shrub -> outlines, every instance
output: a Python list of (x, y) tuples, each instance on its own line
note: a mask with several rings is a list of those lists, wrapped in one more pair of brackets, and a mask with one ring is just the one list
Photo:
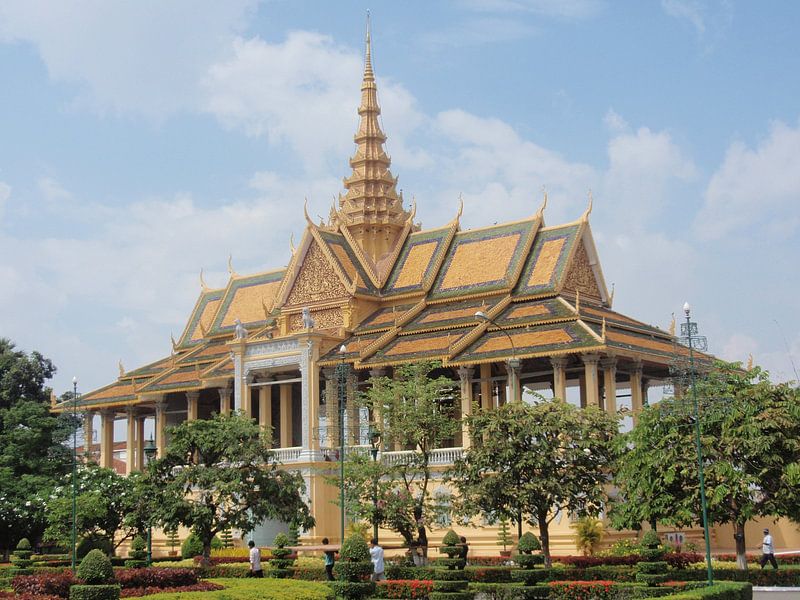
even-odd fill
[[(225, 587), (211, 582), (205, 581), (196, 584), (185, 586), (180, 586), (169, 588), (169, 592), (176, 594), (187, 592), (205, 592), (222, 590)], [(164, 590), (160, 588), (130, 588), (126, 589), (122, 589), (120, 593), (120, 598), (133, 597), (138, 597), (155, 594), (163, 594)]]
[(77, 572), (78, 577), (83, 580), (86, 584), (93, 585), (103, 584), (114, 579), (114, 574), (111, 562), (107, 556), (101, 551), (96, 549), (90, 551), (83, 559), (78, 567)]
[(114, 552), (114, 547), (112, 542), (108, 539), (94, 536), (90, 536), (80, 540), (76, 549), (76, 554), (77, 558), (83, 558), (92, 550), (96, 549), (101, 551), (108, 556), (112, 556)]
[(129, 559), (124, 561), (124, 567), (128, 569), (135, 569), (146, 568), (148, 565), (146, 560), (133, 559)]
[(32, 546), (30, 542), (27, 538), (23, 537), (24, 538), (20, 539), (16, 547), (16, 550), (28, 551), (32, 550)]
[(460, 550), (459, 546), (460, 542), (460, 539), (456, 532), (451, 529), (445, 535), (442, 542), (442, 546), (439, 548), (440, 553), (447, 554), (451, 558), (457, 556)]
[(518, 550), (520, 554), (530, 554), (534, 551), (541, 550), (541, 544), (538, 538), (532, 532), (527, 532), (521, 536), (518, 543)]
[(553, 581), (548, 584), (553, 593), (552, 597), (558, 600), (611, 600), (613, 581)]
[(612, 556), (628, 556), (637, 553), (639, 549), (639, 545), (635, 539), (625, 538), (614, 542), (609, 549), (609, 554)]
[(375, 584), (371, 581), (367, 582), (334, 581), (327, 583), (334, 591), (337, 598), (343, 598), (349, 600), (357, 600), (369, 597), (373, 592), (375, 588)]
[(73, 585), (70, 589), (69, 596), (70, 600), (119, 600), (120, 596), (120, 586), (112, 584), (84, 585)]
[(544, 556), (539, 554), (520, 554), (515, 557), (515, 562), (522, 568), (529, 569), (534, 567), (535, 565), (544, 563)]
[[(249, 563), (236, 563), (234, 564), (227, 564), (213, 565), (208, 567), (197, 569), (198, 575), (202, 578), (235, 578), (233, 579), (245, 578), (250, 575), (250, 567)], [(265, 575), (270, 574), (265, 569)]]
[(369, 561), (370, 559), (369, 547), (363, 537), (359, 535), (352, 535), (345, 539), (340, 552), (341, 560), (344, 561), (356, 562), (363, 561)]
[(147, 552), (147, 545), (145, 540), (139, 536), (135, 536), (131, 542), (130, 547), (128, 554), (130, 559), (137, 560), (142, 560), (146, 558)]
[(199, 537), (195, 533), (190, 533), (181, 545), (181, 557), (185, 559), (192, 558), (203, 554), (203, 544)]
[(212, 550), (219, 550), (224, 548), (225, 546), (223, 542), (219, 537), (215, 535), (212, 539), (211, 542), (210, 546)]
[(198, 575), (195, 570), (183, 568), (141, 568), (120, 570), (115, 573), (117, 582), (123, 589), (142, 588), (157, 588), (162, 589), (193, 585), (198, 583)]
[(27, 576), (17, 576), (12, 580), (11, 585), (16, 594), (20, 595), (29, 594), (39, 596), (57, 596), (63, 598), (68, 598), (70, 586), (76, 582), (71, 571), (67, 570), (56, 573), (44, 573)]
[(604, 530), (602, 521), (595, 517), (587, 517), (579, 518), (571, 527), (576, 531), (576, 544), (579, 550), (586, 555), (593, 555), (597, 546), (603, 538)]
[(640, 546), (643, 548), (655, 549), (660, 545), (661, 541), (656, 531), (651, 529), (645, 532), (640, 542)]
[(512, 581), (511, 577), (511, 573), (519, 570), (509, 567), (500, 566), (502, 567), (468, 567), (463, 571), (469, 581), (490, 583), (494, 582), (499, 583), (503, 582), (507, 583)]
[(422, 599), (427, 598), (431, 591), (433, 591), (433, 581), (429, 580), (389, 580), (378, 582), (375, 593), (375, 597), (381, 598), (416, 599)]

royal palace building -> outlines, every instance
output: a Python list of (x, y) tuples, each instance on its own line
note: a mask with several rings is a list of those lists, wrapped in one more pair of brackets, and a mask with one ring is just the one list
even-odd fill
[[(305, 534), (310, 541), (339, 538), (338, 508), (331, 502), (339, 492), (320, 474), (338, 460), (340, 395), (344, 400), (346, 445), (367, 446), (370, 415), (355, 403), (356, 390), (374, 374), (390, 375), (396, 366), (423, 359), (440, 361), (460, 391), (460, 414), (521, 401), (528, 390), (617, 413), (624, 397), (633, 418), (647, 401), (648, 388), (666, 379), (676, 348), (674, 335), (614, 311), (590, 227), (591, 205), (573, 222), (553, 225), (545, 222), (546, 196), (539, 208), (516, 221), (461, 231), (460, 208), (450, 222), (428, 229), (415, 222), (415, 206), (406, 208), (385, 150), (368, 34), (355, 151), (350, 160), (351, 171), (326, 221), (315, 223), (306, 215), (306, 227), (287, 267), (249, 275), (236, 274), (231, 265), (227, 286), (212, 290), (201, 279), (201, 292), (180, 336), (161, 360), (132, 370), (121, 369), (115, 381), (80, 398), (78, 410), (85, 415), (85, 440), (100, 439), (87, 453), (103, 467), (113, 466), (115, 421), (127, 421), (125, 464), (129, 473), (143, 468), (145, 422), (151, 420), (158, 452), (164, 453), (167, 426), (239, 410), (271, 433), (274, 450), (281, 463), (304, 474), (316, 527)], [(551, 545), (556, 553), (574, 553), (573, 533), (566, 519), (553, 525)], [(458, 434), (451, 444), (435, 451), (433, 461), (445, 468), (469, 446), (469, 436)], [(472, 546), (495, 546), (496, 531), (487, 527), (468, 532)], [(344, 363), (350, 367), (345, 394), (339, 394), (336, 367)], [(380, 460), (399, 460), (404, 451), (384, 446)], [(254, 532), (258, 543), (269, 544), (274, 526)], [(54, 410), (72, 410), (72, 402), (54, 406)]]

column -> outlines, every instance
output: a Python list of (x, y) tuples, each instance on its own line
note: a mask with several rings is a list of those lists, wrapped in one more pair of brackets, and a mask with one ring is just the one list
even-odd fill
[(280, 384), (280, 448), (287, 448), (292, 446), (292, 395), (291, 384)]
[(242, 389), (241, 408), (242, 415), (248, 418), (252, 418), (252, 388), (250, 384), (252, 382), (251, 375)]
[(162, 399), (155, 401), (155, 408), (156, 412), (155, 419), (155, 442), (157, 449), (157, 458), (163, 458), (166, 450), (166, 415), (167, 403)]
[(145, 420), (145, 416), (139, 416), (136, 420), (136, 451), (135, 470), (140, 471), (144, 470), (145, 466), (144, 448), (145, 442), (144, 438)]
[(491, 378), (491, 364), (485, 363), (480, 365), (480, 380), (482, 404), (482, 409), (486, 411), (493, 409)]
[(640, 360), (635, 360), (632, 364), (630, 372), (630, 385), (632, 409), (633, 421), (636, 424), (639, 412), (641, 411), (643, 406), (642, 387), (642, 364)]
[(108, 410), (101, 411), (101, 429), (100, 452), (100, 466), (104, 468), (113, 468), (114, 425), (115, 417), (115, 412)]
[(192, 421), (198, 419), (198, 411), (199, 391), (186, 391), (187, 409), (187, 421)]
[(90, 411), (86, 411), (83, 416), (84, 424), (83, 422), (84, 430), (84, 452), (85, 462), (94, 462), (94, 456), (92, 447), (93, 435), (93, 420), (95, 412)]
[(567, 386), (566, 367), (568, 363), (568, 358), (564, 356), (550, 357), (553, 368), (553, 389), (554, 397), (564, 401), (566, 401), (567, 391)]
[(338, 382), (336, 378), (336, 369), (329, 367), (323, 369), (323, 374), (325, 380), (326, 417), (327, 421), (326, 436), (327, 447), (331, 448), (338, 447), (339, 443), (339, 416), (338, 411), (339, 401)]
[(598, 365), (600, 358), (598, 354), (591, 353), (580, 355), (584, 365), (584, 381), (586, 404), (588, 406), (600, 407), (599, 394)]
[(259, 425), (270, 447), (271, 447), (273, 442), (272, 421), (272, 405), (271, 401), (272, 391), (272, 386), (260, 386), (257, 390), (258, 394), (259, 412)]
[(136, 417), (135, 411), (132, 407), (128, 407), (126, 411), (127, 415), (127, 426), (126, 449), (126, 474), (131, 474), (135, 469), (135, 457)]
[(609, 414), (613, 415), (617, 412), (616, 397), (616, 357), (611, 356), (601, 359), (601, 365), (603, 369), (604, 390), (605, 394), (604, 401), (604, 408)]
[(515, 358), (506, 361), (506, 368), (508, 379), (508, 402), (521, 402), (520, 370), (521, 364), (520, 360)]
[(347, 417), (348, 443), (352, 445), (358, 445), (360, 440), (359, 407), (356, 400), (356, 396), (357, 376), (351, 368), (347, 383), (347, 398), (346, 402), (347, 412)]
[(458, 371), (460, 382), (461, 409), (462, 427), (462, 448), (469, 448), (471, 444), (471, 439), (469, 434), (469, 430), (464, 419), (472, 413), (472, 404), (473, 400), (472, 387), (472, 376), (475, 368), (468, 366), (460, 366)]
[(231, 411), (231, 400), (232, 390), (228, 386), (224, 387), (218, 388), (218, 392), (220, 400), (219, 414), (225, 416), (230, 415)]
[[(381, 408), (380, 406), (373, 406), (373, 411), (372, 420), (381, 431), (383, 430), (383, 422)], [(370, 378), (374, 378), (383, 377), (387, 371), (383, 368), (374, 368), (369, 371)]]

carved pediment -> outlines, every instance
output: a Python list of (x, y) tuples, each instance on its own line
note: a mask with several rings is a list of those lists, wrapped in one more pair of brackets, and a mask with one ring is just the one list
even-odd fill
[(304, 305), (327, 300), (331, 300), (348, 297), (348, 291), (316, 242), (314, 242), (308, 249), (288, 297), (286, 304), (290, 306)]
[(577, 292), (593, 299), (600, 299), (601, 295), (595, 274), (582, 240), (573, 257), (563, 285), (563, 290)]

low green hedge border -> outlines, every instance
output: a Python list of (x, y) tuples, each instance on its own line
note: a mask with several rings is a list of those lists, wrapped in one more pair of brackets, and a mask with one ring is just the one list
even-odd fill
[(104, 584), (100, 585), (72, 585), (69, 590), (70, 594), (69, 596), (70, 600), (119, 600), (120, 596), (120, 586), (113, 584)]
[[(630, 583), (614, 584), (613, 588), (613, 599), (619, 600), (752, 600), (752, 584), (740, 582), (721, 582), (709, 587), (702, 586), (689, 589), (678, 589), (668, 587), (652, 588)], [(481, 593), (493, 600), (560, 600), (548, 585), (525, 586), (517, 583), (510, 584), (496, 583), (472, 583), (469, 587), (470, 592), (474, 594)]]

